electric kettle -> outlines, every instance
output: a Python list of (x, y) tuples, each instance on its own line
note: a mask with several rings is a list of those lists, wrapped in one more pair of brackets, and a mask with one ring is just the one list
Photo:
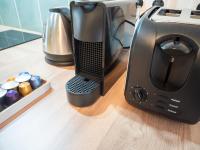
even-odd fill
[(46, 56), (45, 57), (46, 62), (53, 65), (62, 66), (69, 65), (73, 65), (72, 42), (71, 23), (70, 10), (67, 8), (53, 8), (49, 10), (49, 14), (46, 26), (45, 26), (43, 38), (43, 50)]

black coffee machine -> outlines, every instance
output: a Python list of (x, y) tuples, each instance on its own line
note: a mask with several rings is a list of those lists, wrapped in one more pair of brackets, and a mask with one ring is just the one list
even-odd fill
[(153, 7), (145, 13), (143, 15), (137, 23), (135, 32), (131, 48), (125, 92), (125, 96), (128, 103), (139, 108), (165, 115), (169, 118), (184, 122), (193, 124), (200, 120), (200, 55), (199, 51), (200, 43), (200, 22), (199, 18), (200, 14), (198, 11), (184, 10), (174, 10), (157, 7)]
[(135, 2), (128, 0), (114, 1), (105, 1), (93, 2), (89, 1), (77, 2), (73, 1), (70, 5), (72, 23), (73, 41), (73, 47), (75, 62), (76, 76), (66, 83), (66, 88), (67, 96), (70, 103), (76, 106), (81, 107), (92, 105), (100, 96), (105, 94), (125, 71), (127, 64), (126, 60), (128, 59), (128, 50), (123, 50), (122, 40), (125, 35), (126, 30), (124, 24), (126, 20), (126, 13), (132, 4), (135, 9), (131, 12), (136, 14), (136, 8)]

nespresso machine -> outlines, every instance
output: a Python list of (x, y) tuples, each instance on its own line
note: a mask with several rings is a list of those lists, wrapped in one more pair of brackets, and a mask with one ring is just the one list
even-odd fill
[(174, 10), (157, 7), (153, 7), (141, 16), (140, 20), (136, 23), (136, 27), (130, 53), (127, 78), (125, 92), (125, 96), (128, 103), (139, 108), (164, 115), (172, 119), (192, 124), (198, 122), (200, 118), (200, 55), (199, 51), (200, 43), (200, 11), (182, 10)]
[(126, 69), (126, 58), (124, 59), (128, 54), (128, 50), (123, 50), (122, 39), (125, 35), (125, 30), (124, 23), (126, 19), (127, 11), (133, 5), (134, 10), (131, 12), (136, 14), (136, 9), (135, 2), (131, 0), (119, 0), (115, 1), (104, 1), (94, 2), (90, 1), (84, 2), (77, 2), (73, 1), (70, 5), (72, 24), (72, 32), (73, 48), (74, 52), (75, 64), (76, 76), (66, 83), (67, 96), (70, 103), (76, 106), (81, 107), (92, 105), (100, 96), (105, 94), (112, 86), (119, 77), (123, 74)]

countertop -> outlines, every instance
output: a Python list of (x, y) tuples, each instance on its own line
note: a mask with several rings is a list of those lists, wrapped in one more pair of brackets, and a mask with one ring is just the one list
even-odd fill
[[(30, 108), (0, 130), (0, 150), (145, 150), (149, 149), (156, 150), (200, 150), (200, 124), (192, 125), (188, 125), (170, 120), (158, 115), (145, 112), (127, 104), (124, 97), (124, 90), (126, 73), (123, 74), (109, 92), (105, 96), (100, 98), (95, 104), (90, 107), (84, 108), (76, 108), (69, 104), (65, 92), (65, 83), (74, 76), (74, 67), (57, 67), (49, 65), (44, 61), (44, 55), (42, 51), (42, 40), (40, 39), (34, 41), (1, 51), (0, 52), (0, 81), (4, 80), (8, 77), (22, 71), (28, 71), (34, 74), (38, 74), (52, 83), (52, 89), (49, 93)], [(0, 29), (8, 29), (1, 27), (0, 25)]]

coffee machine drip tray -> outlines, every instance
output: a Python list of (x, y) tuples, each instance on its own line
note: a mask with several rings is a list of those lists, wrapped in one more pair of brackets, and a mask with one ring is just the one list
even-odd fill
[(22, 32), (14, 30), (6, 30), (8, 31), (4, 31), (0, 32), (0, 51), (5, 49), (8, 48), (21, 44), (34, 40), (39, 39), (37, 38), (41, 38), (41, 35), (34, 34), (30, 33)]
[(83, 77), (85, 76), (77, 75), (69, 81), (67, 82), (66, 87), (66, 88), (68, 99), (70, 102), (72, 104), (79, 107), (85, 107), (93, 104), (100, 96), (100, 82), (99, 84), (98, 80), (94, 80)]

